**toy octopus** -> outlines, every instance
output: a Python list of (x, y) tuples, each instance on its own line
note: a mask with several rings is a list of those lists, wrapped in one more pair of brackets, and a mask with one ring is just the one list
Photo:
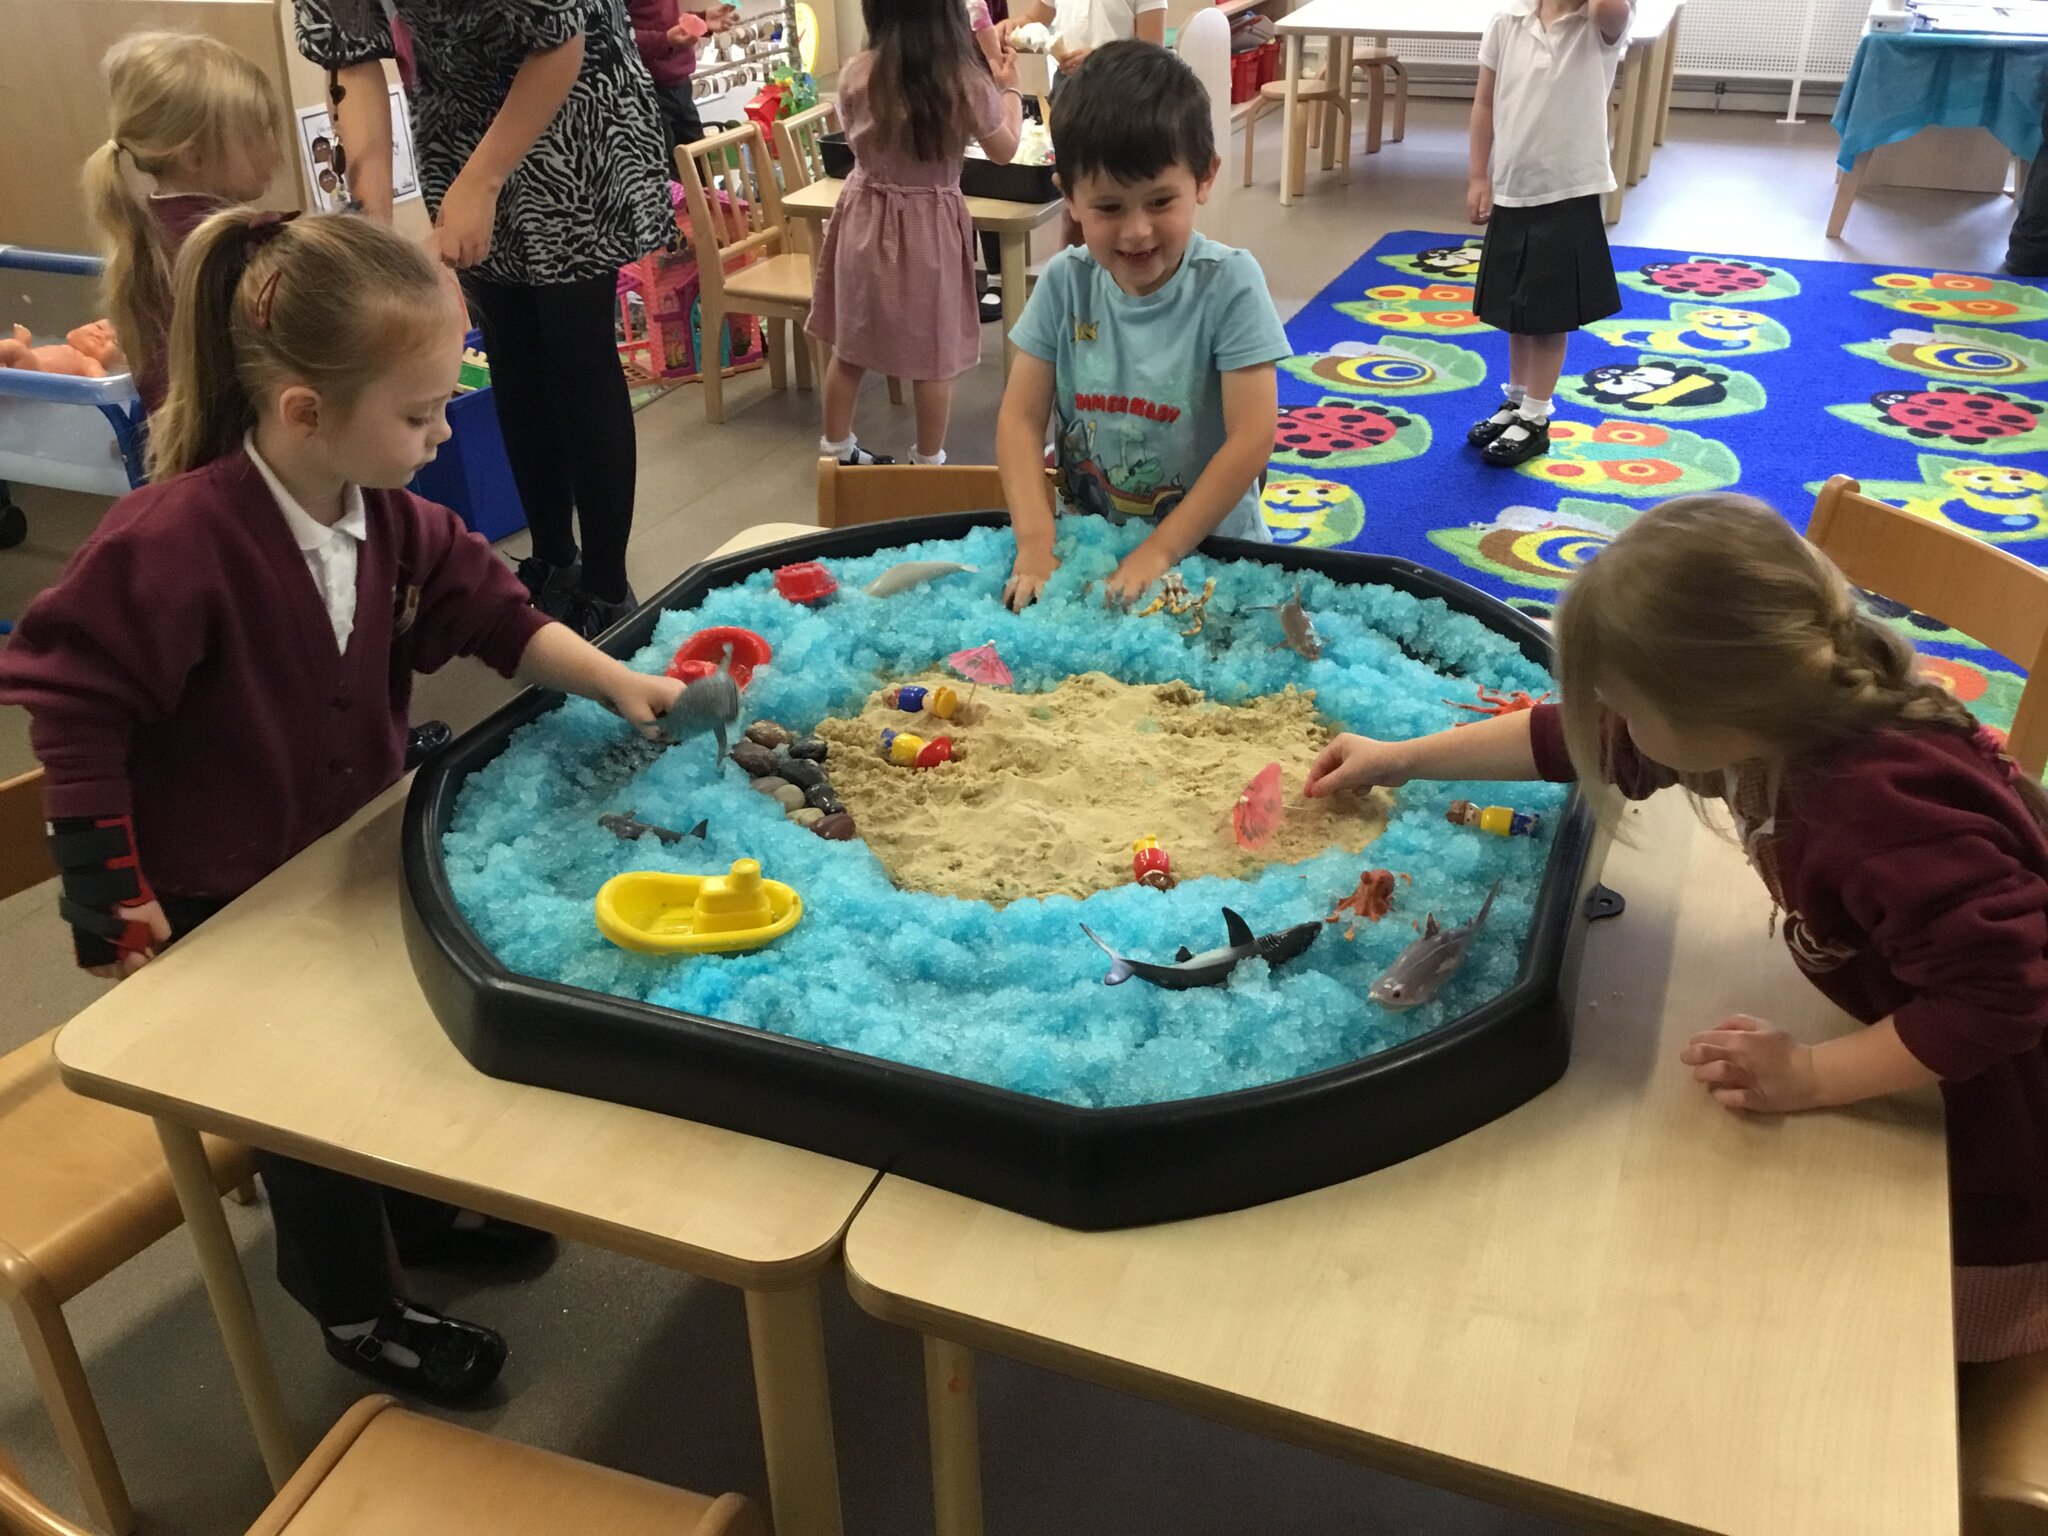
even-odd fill
[(1384, 868), (1367, 870), (1363, 873), (1354, 892), (1336, 901), (1326, 923), (1339, 922), (1339, 914), (1348, 912), (1354, 915), (1343, 936), (1348, 942), (1354, 939), (1361, 921), (1379, 922), (1391, 911), (1396, 879), (1412, 883), (1411, 877), (1405, 873), (1398, 875)]

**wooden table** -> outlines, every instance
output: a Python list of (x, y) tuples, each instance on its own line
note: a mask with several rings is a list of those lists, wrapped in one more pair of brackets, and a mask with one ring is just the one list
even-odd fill
[[(845, 1226), (876, 1177), (871, 1170), (775, 1143), (642, 1111), (488, 1078), (470, 1067), (439, 1028), (416, 984), (400, 931), (399, 829), (406, 785), (401, 783), (282, 868), (160, 960), (112, 990), (62, 1029), (56, 1051), (68, 1087), (154, 1116), (242, 1394), (273, 1483), (281, 1485), (300, 1460), (250, 1304), (248, 1287), (201, 1155), (199, 1133), (205, 1130), (745, 1289), (775, 1524), (783, 1536), (837, 1536), (841, 1522), (817, 1283), (837, 1258)], [(781, 523), (748, 530), (719, 553), (815, 531)]]
[[(999, 244), (1006, 374), (1018, 351), (1009, 337), (1024, 308), (1027, 287), (1028, 245), (1031, 232), (1059, 215), (1064, 206), (1063, 198), (1040, 204), (1020, 203), (968, 196), (966, 203), (974, 228), (997, 235)], [(831, 215), (846, 184), (842, 179), (826, 178), (782, 195), (784, 211), (787, 215), (823, 222)]]
[[(1332, 78), (1350, 80), (1353, 42), (1362, 37), (1381, 49), (1398, 40), (1480, 41), (1501, 0), (1312, 0), (1275, 23), (1284, 44), (1283, 79), (1286, 85), (1280, 201), (1291, 206), (1298, 176), (1296, 128), (1305, 37), (1320, 36), (1330, 40), (1328, 68)], [(1668, 120), (1682, 0), (1639, 0), (1627, 51), (1617, 72), (1612, 151), (1617, 186), (1605, 204), (1608, 224), (1619, 220), (1625, 188), (1647, 175), (1652, 149), (1663, 141)], [(1336, 147), (1326, 134), (1322, 168), (1332, 169)]]
[(1564, 1081), (1518, 1111), (1434, 1152), (1358, 1180), (1245, 1212), (1124, 1232), (1070, 1232), (893, 1177), (884, 1177), (847, 1234), (847, 1282), (866, 1311), (924, 1333), (939, 1536), (980, 1531), (973, 1351), (990, 1350), (1434, 1484), (1606, 1529), (1816, 1536), (1952, 1536), (1957, 1529), (1957, 1467), (1947, 1210), (1939, 1108), (1932, 1092), (1849, 1112), (1744, 1121), (1714, 1106), (1674, 1058), (1683, 1039), (1732, 1010), (1756, 1010), (1811, 1039), (1845, 1027), (1767, 931), (1768, 901), (1734, 848), (1699, 829), (1674, 793), (1629, 816), (1634, 846), (1615, 846), (1602, 877), (1629, 900), (1626, 913), (1575, 935), (1565, 994), (1574, 998), (1575, 1055)]

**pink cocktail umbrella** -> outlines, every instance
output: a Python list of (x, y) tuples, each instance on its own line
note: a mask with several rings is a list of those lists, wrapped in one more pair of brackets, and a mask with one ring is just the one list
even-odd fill
[[(948, 664), (960, 675), (976, 687), (983, 682), (995, 687), (1008, 686), (1013, 682), (1011, 671), (1000, 656), (992, 641), (981, 646), (954, 652), (948, 658)], [(971, 687), (969, 701), (970, 705), (975, 691)]]
[(1238, 845), (1248, 850), (1256, 850), (1266, 845), (1276, 833), (1284, 816), (1282, 767), (1276, 762), (1267, 765), (1249, 782), (1238, 798), (1232, 810), (1233, 827)]

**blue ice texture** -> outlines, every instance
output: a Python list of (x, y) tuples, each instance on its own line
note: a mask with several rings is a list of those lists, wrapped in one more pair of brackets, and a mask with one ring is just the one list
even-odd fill
[[(1400, 1045), (1480, 1007), (1514, 982), (1566, 791), (1548, 784), (1414, 783), (1399, 791), (1388, 830), (1362, 855), (1334, 851), (1245, 879), (1195, 878), (1166, 893), (1132, 884), (1078, 899), (1058, 894), (1002, 906), (896, 888), (863, 841), (829, 842), (792, 823), (700, 734), (647, 760), (631, 753), (628, 728), (597, 704), (573, 698), (515, 733), (504, 751), (465, 783), (442, 847), (454, 896), (477, 936), (513, 971), (1087, 1107), (1119, 1106), (1213, 1095), (1296, 1078)], [(1301, 686), (1341, 728), (1384, 739), (1408, 738), (1472, 718), (1444, 701), (1473, 701), (1475, 684), (1541, 693), (1553, 680), (1504, 637), (1433, 599), (1256, 562), (1190, 557), (1179, 567), (1191, 591), (1217, 578), (1203, 635), (1185, 639), (1171, 616), (1104, 612), (1098, 586), (1146, 530), (1089, 517), (1060, 519), (1057, 570), (1039, 604), (1013, 615), (999, 599), (1015, 550), (1007, 527), (825, 562), (840, 585), (837, 599), (812, 609), (782, 600), (765, 570), (664, 615), (631, 666), (658, 673), (697, 628), (737, 624), (768, 637), (775, 654), (744, 693), (742, 723), (766, 717), (799, 732), (860, 710), (872, 689), (941, 666), (950, 652), (993, 641), (1026, 693), (1093, 669), (1134, 685), (1183, 679), (1226, 704)], [(668, 958), (622, 951), (598, 935), (591, 902), (604, 880), (633, 868), (719, 874), (743, 856), (802, 893), (805, 915), (795, 931), (753, 954)], [(1226, 905), (1261, 933), (1325, 916), (1368, 867), (1408, 872), (1391, 916), (1348, 941), (1330, 924), (1305, 954), (1276, 970), (1251, 959), (1222, 987), (1174, 992), (1136, 980), (1105, 987), (1106, 956), (1080, 932), (1083, 921), (1128, 956), (1157, 961), (1223, 944)], [(1397, 1015), (1367, 1001), (1367, 990), (1433, 911), (1448, 925), (1471, 918), (1496, 876), (1504, 883), (1487, 931), (1436, 1002)], [(1507, 840), (1445, 822), (1446, 806), (1459, 797), (1543, 814), (1540, 836)], [(979, 567), (882, 599), (860, 589), (899, 560), (955, 560)], [(1277, 615), (1252, 609), (1285, 601), (1298, 587), (1324, 643), (1318, 662), (1281, 648)], [(706, 840), (624, 842), (597, 825), (600, 814), (621, 810), (681, 831), (708, 819)], [(1188, 818), (1227, 817), (1230, 806), (1189, 805)], [(1155, 828), (1171, 853), (1173, 827)]]

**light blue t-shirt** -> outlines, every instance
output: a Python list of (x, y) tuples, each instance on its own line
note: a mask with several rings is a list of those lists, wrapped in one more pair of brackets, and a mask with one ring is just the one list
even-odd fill
[[(1158, 291), (1142, 297), (1128, 296), (1082, 246), (1063, 250), (1048, 263), (1011, 336), (1021, 349), (1054, 365), (1056, 445), (1065, 510), (1156, 520), (1172, 512), (1225, 441), (1221, 374), (1278, 360), (1292, 352), (1255, 257), (1195, 233), (1178, 270)], [(1225, 536), (1268, 542), (1255, 483), (1215, 531)]]

